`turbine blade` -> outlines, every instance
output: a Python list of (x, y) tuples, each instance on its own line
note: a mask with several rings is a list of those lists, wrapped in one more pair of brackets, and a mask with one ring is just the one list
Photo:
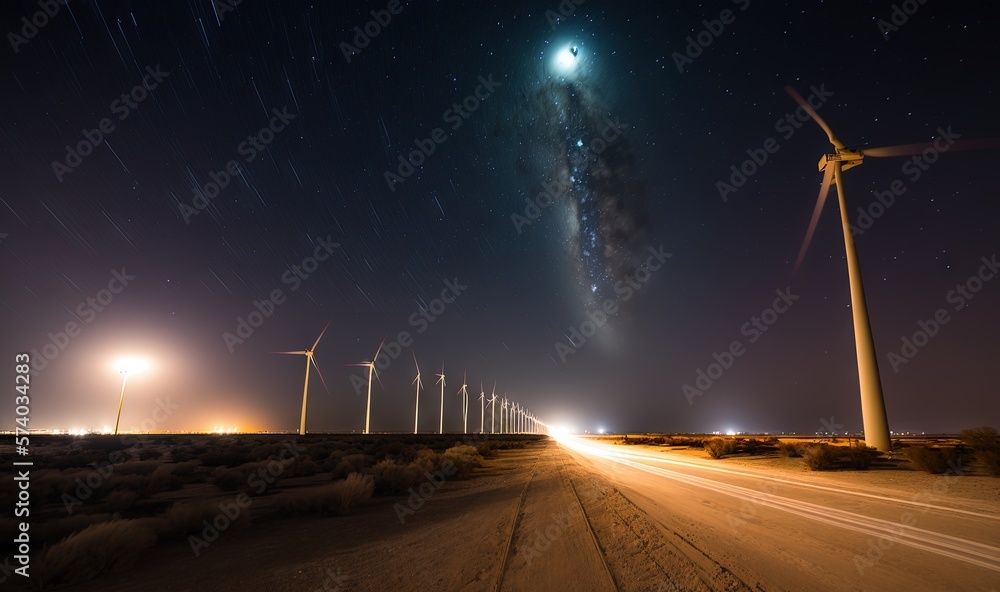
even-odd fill
[(376, 354), (372, 359), (372, 363), (376, 362), (382, 348), (387, 338), (387, 334), (383, 339), (378, 348)]
[(413, 358), (416, 370), (418, 375), (420, 374), (419, 366), (417, 362), (417, 360), (415, 356), (415, 354), (411, 349), (411, 353), (413, 356)]
[(816, 112), (801, 96), (792, 86), (786, 86), (785, 90), (812, 118), (826, 133), (830, 142), (837, 148), (844, 148), (844, 146), (835, 135), (832, 130), (828, 125)]
[(314, 357), (310, 356), (310, 359), (318, 374), (321, 379), (322, 384), (323, 383), (328, 395), (330, 395), (330, 392), (320, 369), (317, 362), (316, 362)]
[(909, 144), (893, 146), (872, 148), (864, 148), (860, 151), (866, 156), (879, 157), (907, 156), (919, 154), (928, 149), (943, 152), (989, 149), (1000, 147), (1000, 138), (983, 138), (981, 139), (957, 140), (945, 150), (941, 150), (931, 142)]
[(830, 190), (833, 176), (833, 170), (835, 165), (826, 167), (818, 198), (803, 242), (801, 246), (793, 268), (793, 274), (798, 270), (804, 258), (804, 256), (812, 240), (824, 205)]
[(366, 362), (364, 363), (344, 364), (344, 366), (359, 367), (367, 367), (371, 364)]
[(315, 350), (316, 347), (325, 333), (332, 322), (332, 320), (331, 320), (326, 325), (313, 345), (310, 351)]
[(273, 354), (277, 354), (298, 355), (305, 355), (309, 352), (303, 351), (275, 351), (269, 353)]
[(377, 369), (374, 368), (374, 364), (372, 364), (373, 372), (375, 376), (383, 390), (384, 390), (384, 384), (382, 383), (378, 373)]

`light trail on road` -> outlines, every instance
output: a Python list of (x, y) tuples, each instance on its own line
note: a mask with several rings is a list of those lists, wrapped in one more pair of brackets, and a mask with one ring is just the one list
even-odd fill
[(556, 440), (571, 451), (608, 460), (665, 478), (741, 499), (750, 500), (754, 503), (841, 528), (863, 533), (1000, 572), (1000, 548), (990, 545), (905, 524), (872, 517), (827, 506), (794, 499), (660, 467), (649, 466), (646, 462), (665, 462), (688, 468), (718, 472), (746, 478), (765, 479), (799, 487), (809, 487), (826, 490), (837, 494), (870, 497), (886, 502), (923, 506), (945, 512), (956, 512), (972, 516), (997, 520), (999, 516), (934, 505), (914, 501), (828, 487), (718, 467), (709, 467), (702, 464), (609, 450), (572, 436), (558, 435)]

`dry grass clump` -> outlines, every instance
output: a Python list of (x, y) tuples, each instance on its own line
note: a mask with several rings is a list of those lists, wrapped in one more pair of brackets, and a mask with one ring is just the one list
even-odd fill
[(906, 449), (905, 454), (908, 460), (917, 468), (925, 472), (932, 474), (938, 474), (945, 473), (951, 467), (958, 467), (961, 462), (961, 455), (955, 447), (939, 448), (924, 446), (915, 446)]
[(737, 445), (736, 441), (732, 439), (716, 437), (705, 441), (704, 446), (709, 455), (715, 459), (720, 459), (727, 455), (735, 452)]
[(778, 444), (778, 450), (781, 456), (788, 458), (798, 457), (802, 457), (802, 451), (799, 444), (791, 442), (782, 442)]
[(816, 444), (805, 447), (802, 452), (807, 466), (812, 470), (819, 471), (834, 469), (839, 458), (839, 453), (833, 446), (823, 443), (821, 444)]
[(985, 426), (964, 430), (961, 433), (964, 444), (973, 450), (975, 457), (984, 467), (989, 474), (995, 476), (1000, 476), (1000, 437), (996, 428)]
[(131, 520), (113, 520), (89, 526), (67, 537), (58, 543), (44, 550), (37, 561), (37, 566), (33, 574), (41, 580), (42, 587), (63, 586), (84, 582), (105, 574), (118, 572), (133, 565), (139, 553), (155, 544), (158, 537), (152, 530)]
[(363, 475), (359, 473), (351, 473), (344, 480), (305, 491), (293, 492), (277, 498), (276, 503), (279, 509), (289, 515), (314, 514), (329, 514), (344, 515), (353, 507), (371, 497), (375, 486), (375, 478), (371, 475)]

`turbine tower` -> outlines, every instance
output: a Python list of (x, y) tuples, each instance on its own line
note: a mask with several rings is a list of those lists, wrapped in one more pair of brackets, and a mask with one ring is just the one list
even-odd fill
[(355, 366), (368, 367), (369, 371), (368, 382), (368, 391), (364, 434), (370, 434), (370, 429), (371, 394), (372, 380), (373, 374), (379, 381), (381, 386), (381, 381), (377, 373), (375, 366), (376, 361), (380, 353), (381, 348), (384, 344), (387, 336), (383, 340), (371, 361), (354, 364), (347, 364), (347, 366)]
[[(849, 279), (865, 438), (866, 445), (885, 452), (891, 450), (891, 441), (874, 343), (869, 317), (858, 256), (852, 235), (842, 176), (842, 172), (862, 164), (865, 156), (878, 157), (901, 156), (919, 154), (929, 149), (941, 151), (934, 143), (925, 143), (876, 148), (847, 148), (837, 137), (829, 126), (801, 96), (796, 90), (789, 86), (784, 89), (812, 118), (823, 129), (834, 149), (834, 153), (825, 154), (819, 159), (818, 167), (824, 174), (818, 198), (803, 242), (794, 265), (793, 273), (798, 270), (811, 241), (832, 183), (836, 183)], [(1000, 145), (1000, 139), (992, 138), (979, 140), (957, 141), (946, 150), (953, 151), (994, 147)]]
[(466, 382), (467, 380), (467, 370), (463, 378), (463, 384), (459, 391), (462, 396), (463, 424), (463, 433), (468, 433), (467, 426), (467, 419), (469, 402)]
[(485, 395), (481, 381), (481, 393), (479, 399), (481, 402), (481, 427), (480, 434), (484, 434), (484, 428), (485, 406)]
[(446, 385), (445, 380), (444, 368), (444, 364), (442, 361), (442, 369), (441, 373), (436, 375), (439, 377), (437, 382), (441, 385), (441, 400), (440, 415), (439, 434), (443, 434), (443, 420), (444, 398), (444, 389)]
[(323, 329), (311, 348), (306, 350), (296, 351), (270, 352), (274, 354), (289, 355), (304, 355), (306, 359), (305, 374), (299, 431), (299, 435), (306, 435), (306, 422), (307, 402), (310, 365), (315, 366), (318, 373), (325, 388), (329, 395), (329, 391), (319, 367), (314, 358), (314, 351), (328, 328), (332, 321), (330, 321)]
[(495, 392), (496, 383), (493, 388), (492, 397), (490, 398), (491, 412), (491, 434), (495, 434), (495, 426), (496, 406), (497, 396)]
[(414, 353), (413, 356), (417, 374), (412, 384), (416, 384), (416, 394), (415, 415), (414, 434), (418, 434), (418, 424), (419, 402), (419, 392), (422, 387), (421, 376), (418, 364)]

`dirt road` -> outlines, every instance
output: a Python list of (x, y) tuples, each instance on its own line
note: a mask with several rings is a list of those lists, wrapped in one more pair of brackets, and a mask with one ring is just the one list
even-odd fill
[(182, 590), (257, 591), (378, 591), (395, 590), (486, 591), (851, 590), (1000, 590), (1000, 501), (961, 499), (946, 491), (931, 498), (882, 487), (868, 487), (810, 473), (767, 470), (651, 450), (564, 438), (501, 453), (471, 480), (430, 483), (408, 498), (376, 498), (350, 516), (266, 520), (225, 533), (196, 559), (186, 541), (165, 542), (142, 554), (138, 565), (128, 572), (103, 576), (73, 590), (164, 592)]

